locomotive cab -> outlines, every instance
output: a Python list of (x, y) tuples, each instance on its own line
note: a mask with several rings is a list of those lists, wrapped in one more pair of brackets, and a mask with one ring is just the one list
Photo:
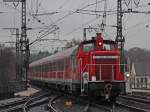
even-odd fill
[(82, 42), (79, 47), (78, 57), (79, 61), (78, 64), (80, 69), (79, 72), (81, 80), (81, 92), (84, 93), (92, 94), (94, 96), (105, 96), (105, 98), (108, 98), (108, 96), (116, 96), (121, 93), (123, 93), (125, 92), (123, 88), (124, 88), (124, 76), (120, 71), (120, 52), (116, 45), (116, 42), (111, 40), (104, 40), (101, 35), (102, 34), (98, 33), (97, 36), (92, 38), (92, 40)]

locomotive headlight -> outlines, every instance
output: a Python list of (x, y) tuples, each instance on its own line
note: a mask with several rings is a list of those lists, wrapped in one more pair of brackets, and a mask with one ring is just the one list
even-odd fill
[(101, 46), (102, 44), (102, 42), (100, 42), (97, 44)]
[(92, 81), (96, 81), (96, 76), (92, 76)]
[(126, 77), (130, 77), (130, 73), (126, 72), (128, 73), (125, 73)]
[(127, 77), (131, 77), (130, 76), (129, 72), (128, 74), (126, 74)]

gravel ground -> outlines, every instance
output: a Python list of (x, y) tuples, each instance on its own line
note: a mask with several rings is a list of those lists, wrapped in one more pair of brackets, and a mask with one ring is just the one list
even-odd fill
[[(72, 107), (68, 108), (65, 106), (65, 104), (68, 99), (63, 97), (55, 101), (53, 105), (56, 109), (57, 110), (60, 112), (86, 112), (84, 111), (87, 106), (87, 105), (86, 103), (82, 103), (74, 100), (72, 100)], [(29, 112), (48, 112), (50, 111), (46, 110), (47, 104), (43, 104), (43, 105), (33, 108), (30, 109)], [(136, 112), (129, 109), (123, 107), (117, 106), (115, 106), (114, 111), (111, 112)], [(101, 109), (96, 107), (90, 106), (88, 112), (109, 112), (104, 110), (102, 109), (101, 111)]]
[(117, 106), (116, 106), (114, 110), (114, 112), (134, 112), (136, 111), (132, 111), (126, 108), (121, 107)]
[[(54, 107), (58, 108), (56, 109), (62, 112), (85, 112), (85, 107), (86, 109), (87, 104), (75, 101), (72, 101), (72, 103), (73, 103), (71, 108), (67, 108), (65, 105), (66, 99), (62, 98), (58, 100), (57, 100), (54, 105)], [(106, 112), (108, 111), (101, 110), (95, 107), (91, 107), (90, 105), (88, 112)]]
[(86, 105), (82, 104), (80, 105), (75, 102), (77, 101), (72, 101), (72, 107), (71, 108), (67, 108), (65, 105), (66, 100), (63, 98), (61, 98), (55, 102), (54, 107), (58, 108), (56, 109), (62, 112), (83, 112), (84, 109)]

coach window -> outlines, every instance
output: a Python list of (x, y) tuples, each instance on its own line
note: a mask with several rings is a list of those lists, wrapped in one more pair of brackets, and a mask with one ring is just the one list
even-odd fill
[(44, 66), (44, 70), (46, 73), (47, 69), (47, 64), (45, 64)]
[(49, 67), (49, 71), (52, 71), (52, 64), (50, 62)]
[(41, 68), (42, 68), (42, 72), (44, 72), (44, 65), (42, 65)]
[(44, 65), (40, 66), (42, 67), (42, 72), (44, 72), (45, 65), (44, 67)]
[(45, 67), (45, 71), (48, 72), (48, 68), (49, 64), (46, 64)]
[(57, 61), (56, 64), (56, 71), (60, 70), (59, 69), (59, 61)]
[(43, 66), (41, 66), (43, 65), (39, 66), (40, 71), (43, 72)]
[(58, 71), (59, 69), (59, 61), (56, 61), (56, 67), (55, 71)]
[(49, 62), (47, 65), (47, 73), (49, 70)]
[(36, 66), (34, 66), (34, 72), (38, 71), (36, 70)]
[(35, 70), (37, 73), (37, 66), (35, 66)]
[(59, 70), (63, 71), (64, 67), (64, 60), (61, 60), (61, 69)]
[(35, 72), (35, 67), (33, 67), (33, 72)]
[(53, 71), (55, 71), (55, 62), (53, 62), (52, 67), (53, 67)]
[(60, 71), (60, 61), (57, 61), (56, 64), (57, 68), (56, 66), (56, 71)]
[(51, 63), (51, 71), (53, 71), (53, 63)]
[(42, 71), (42, 66), (40, 66), (42, 65), (38, 66), (38, 69), (41, 73)]
[(40, 65), (39, 68), (39, 72), (42, 72), (42, 65)]
[(56, 63), (54, 61), (53, 66), (53, 71), (57, 70), (55, 69), (56, 67)]
[(38, 72), (38, 66), (34, 67), (36, 68), (36, 72)]
[(43, 72), (45, 72), (45, 65), (41, 66), (43, 67)]
[(62, 71), (63, 69), (63, 60), (61, 60), (57, 63), (59, 63), (58, 67), (59, 71)]
[(36, 65), (35, 67), (35, 71), (38, 72), (37, 70), (38, 70)]
[(51, 66), (51, 71), (53, 71), (53, 66), (54, 66), (52, 61)]
[(60, 61), (57, 61), (56, 64), (56, 71), (59, 71), (60, 69)]
[(47, 72), (48, 65), (46, 63), (45, 66), (45, 72)]
[(61, 67), (61, 63), (60, 59), (57, 63), (57, 71), (60, 71)]
[(61, 63), (61, 61), (57, 61), (57, 71), (60, 71)]
[(47, 72), (48, 72), (50, 67), (50, 63), (48, 63), (47, 66)]

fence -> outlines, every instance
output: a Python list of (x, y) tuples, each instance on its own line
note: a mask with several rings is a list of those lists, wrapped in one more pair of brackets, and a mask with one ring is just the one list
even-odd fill
[(130, 85), (131, 89), (137, 89), (150, 90), (150, 75), (145, 75), (147, 76), (135, 76), (130, 79)]

